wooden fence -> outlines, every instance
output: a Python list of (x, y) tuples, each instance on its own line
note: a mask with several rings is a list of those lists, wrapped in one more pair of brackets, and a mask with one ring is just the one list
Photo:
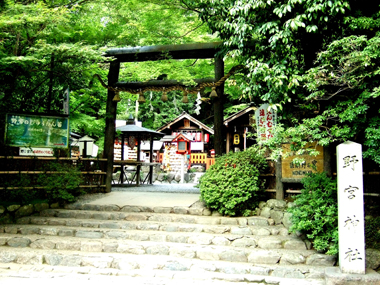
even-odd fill
[(192, 153), (190, 157), (191, 164), (200, 164), (205, 165), (207, 171), (211, 165), (215, 164), (215, 158), (209, 158), (207, 155), (207, 153)]
[[(61, 157), (57, 158), (51, 157), (33, 157), (11, 156), (0, 156), (0, 190), (10, 189), (8, 190), (27, 189), (43, 189), (43, 186), (38, 185), (37, 181), (38, 175), (55, 175), (61, 172), (49, 170), (48, 164), (53, 163), (57, 163), (72, 166), (79, 170), (83, 179), (80, 187), (86, 189), (101, 192), (106, 188), (105, 182), (106, 174), (106, 159), (88, 158), (73, 158)], [(281, 178), (281, 169), (281, 165), (277, 165), (274, 161), (268, 160), (268, 172), (259, 176), (265, 180), (265, 186), (266, 192), (274, 198), (286, 197), (301, 193), (302, 185), (299, 180), (290, 181)], [(380, 197), (380, 171), (374, 171), (372, 170), (363, 172), (364, 180), (364, 195), (368, 197)], [(192, 154), (191, 160), (195, 164), (205, 164), (207, 169), (215, 163), (215, 159), (207, 157), (207, 154)], [(20, 186), (19, 180), (21, 176), (28, 179), (28, 186)], [(337, 175), (333, 171), (332, 176)]]
[[(205, 166), (207, 171), (211, 165), (215, 164), (215, 158), (211, 158), (207, 156), (207, 153), (192, 153), (190, 157), (191, 164), (193, 165), (193, 164), (197, 165), (201, 164)], [(162, 163), (163, 161), (163, 153), (160, 153), (159, 156), (159, 163)]]
[[(272, 198), (283, 199), (301, 193), (302, 187), (301, 178), (295, 178), (291, 179), (282, 177), (282, 166), (281, 162), (276, 162), (268, 160), (268, 173), (260, 175), (265, 181), (266, 192), (274, 194)], [(363, 174), (364, 192), (364, 197), (380, 197), (380, 171), (377, 171), (372, 168), (374, 166), (369, 167), (369, 162), (364, 168)], [(335, 178), (337, 174), (336, 175), (335, 165), (333, 165), (330, 175)]]
[[(107, 159), (88, 158), (46, 157), (33, 157), (11, 156), (0, 156), (0, 190), (9, 189), (9, 190), (26, 189), (43, 189), (45, 187), (38, 184), (38, 176), (43, 175), (54, 175), (62, 173), (65, 171), (56, 171), (51, 169), (51, 164), (56, 163), (63, 165), (70, 166), (80, 171), (82, 182), (79, 187), (89, 189), (94, 188), (105, 188), (106, 166)], [(27, 180), (28, 186), (24, 185), (20, 186), (20, 176)]]

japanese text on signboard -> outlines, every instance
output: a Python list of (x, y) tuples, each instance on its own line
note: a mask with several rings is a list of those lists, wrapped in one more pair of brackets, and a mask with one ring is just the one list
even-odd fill
[(273, 137), (274, 131), (274, 127), (276, 126), (277, 118), (277, 112), (274, 110), (269, 108), (269, 104), (262, 104), (255, 112), (256, 122), (258, 138), (259, 141), (265, 141)]
[(47, 116), (29, 115), (7, 114), (6, 135), (6, 144), (13, 146), (43, 147), (64, 148), (68, 147), (68, 141), (69, 125), (68, 118), (64, 117), (53, 117)]
[[(291, 178), (300, 179), (304, 177), (308, 174), (313, 173), (322, 172), (324, 165), (324, 151), (323, 147), (314, 143), (309, 143), (303, 148), (305, 152), (301, 154), (297, 154), (297, 152), (291, 150), (291, 144), (283, 144), (282, 149), (284, 154), (290, 154), (289, 156), (282, 158), (282, 178)], [(309, 154), (309, 150), (315, 150), (319, 153), (315, 156)]]

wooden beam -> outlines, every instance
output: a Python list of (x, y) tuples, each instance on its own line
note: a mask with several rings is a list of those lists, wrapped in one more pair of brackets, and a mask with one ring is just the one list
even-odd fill
[(211, 43), (195, 43), (191, 44), (171, 45), (149, 46), (130, 48), (116, 48), (107, 50), (105, 55), (114, 57), (120, 62), (130, 62), (153, 61), (169, 59), (200, 59), (213, 58), (218, 51), (218, 47), (223, 43), (220, 42), (215, 42)]
[[(132, 89), (136, 90), (138, 89), (142, 89), (152, 87), (163, 87), (167, 88), (176, 86), (180, 86), (185, 88), (188, 87), (183, 82), (175, 80), (148, 80), (150, 81), (142, 82), (119, 82), (115, 83), (115, 86), (121, 88)], [(215, 78), (205, 78), (203, 79), (195, 79), (194, 82), (198, 84), (207, 83), (216, 83)]]

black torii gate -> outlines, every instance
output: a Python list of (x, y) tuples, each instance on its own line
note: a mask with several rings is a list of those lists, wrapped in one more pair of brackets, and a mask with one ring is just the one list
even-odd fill
[[(200, 59), (215, 58), (215, 77), (211, 82), (218, 82), (224, 75), (224, 63), (221, 57), (217, 56), (218, 48), (221, 44), (220, 42), (214, 42), (212, 43), (202, 43), (175, 45), (149, 46), (133, 48), (120, 48), (110, 49), (106, 51), (106, 56), (114, 57), (116, 59), (111, 62), (108, 77), (108, 90), (106, 112), (106, 125), (105, 130), (104, 153), (103, 157), (107, 159), (106, 191), (111, 192), (115, 130), (115, 126), (117, 102), (112, 100), (116, 94), (114, 87), (121, 87), (134, 89), (138, 86), (143, 87), (145, 83), (129, 83), (119, 82), (120, 62), (127, 62), (155, 61), (166, 59)], [(224, 82), (215, 88), (218, 95), (213, 101), (214, 109), (214, 147), (217, 155), (221, 155), (223, 150), (223, 106)], [(179, 82), (160, 80), (159, 82), (155, 82), (155, 86), (160, 87), (176, 86)]]

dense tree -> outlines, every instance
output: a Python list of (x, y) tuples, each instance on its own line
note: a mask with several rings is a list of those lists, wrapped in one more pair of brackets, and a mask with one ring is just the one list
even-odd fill
[(72, 117), (75, 122), (76, 114), (87, 113), (88, 120), (102, 108), (98, 100), (105, 96), (100, 90), (90, 91), (87, 87), (89, 78), (94, 71), (99, 70), (98, 62), (104, 61), (98, 46), (87, 44), (83, 41), (79, 41), (75, 39), (76, 32), (71, 29), (77, 20), (77, 15), (74, 7), (58, 6), (40, 1), (25, 2), (7, 1), (5, 6), (0, 13), (0, 31), (1, 35), (0, 48), (0, 83), (3, 88), (0, 92), (1, 120), (3, 126), (4, 112), (36, 112), (54, 114), (62, 114), (63, 102), (63, 93), (69, 87), (72, 91)]
[[(71, 130), (97, 137), (101, 143), (104, 130), (106, 91), (101, 85), (96, 83), (90, 88), (89, 84), (94, 74), (99, 74), (105, 80), (107, 76), (109, 59), (102, 56), (104, 49), (115, 46), (132, 46), (207, 41), (211, 38), (207, 33), (207, 26), (202, 23), (194, 13), (182, 6), (180, 1), (150, 1), (144, 0), (114, 1), (95, 0), (91, 1), (46, 1), (5, 1), (0, 8), (0, 84), (2, 88), (0, 92), (0, 124), (2, 129), (5, 112), (35, 112), (55, 114), (62, 113), (63, 92), (69, 87), (71, 91)], [(149, 64), (138, 70), (141, 75), (131, 75), (131, 68), (124, 66), (121, 75), (121, 80), (136, 80), (154, 78), (165, 71), (165, 65), (154, 66)], [(119, 105), (119, 114), (123, 115), (127, 107), (128, 100), (123, 100)], [(122, 94), (122, 98), (136, 100), (136, 95)], [(188, 81), (193, 74), (188, 72), (182, 77)], [(159, 99), (159, 95), (153, 98), (154, 102)], [(179, 114), (184, 106), (180, 106)]]
[(226, 57), (236, 58), (247, 67), (245, 79), (239, 82), (241, 90), (257, 104), (268, 102), (276, 109), (282, 109), (282, 120), (283, 128), (279, 128), (280, 133), (276, 142), (292, 141), (302, 145), (306, 142), (317, 140), (323, 145), (350, 139), (367, 145), (365, 156), (379, 162), (380, 131), (378, 118), (379, 106), (377, 101), (379, 82), (378, 74), (379, 62), (378, 51), (380, 18), (379, 5), (376, 1), (338, 0), (284, 0), (280, 1), (266, 0), (199, 0), (186, 1), (200, 16), (224, 41)]

